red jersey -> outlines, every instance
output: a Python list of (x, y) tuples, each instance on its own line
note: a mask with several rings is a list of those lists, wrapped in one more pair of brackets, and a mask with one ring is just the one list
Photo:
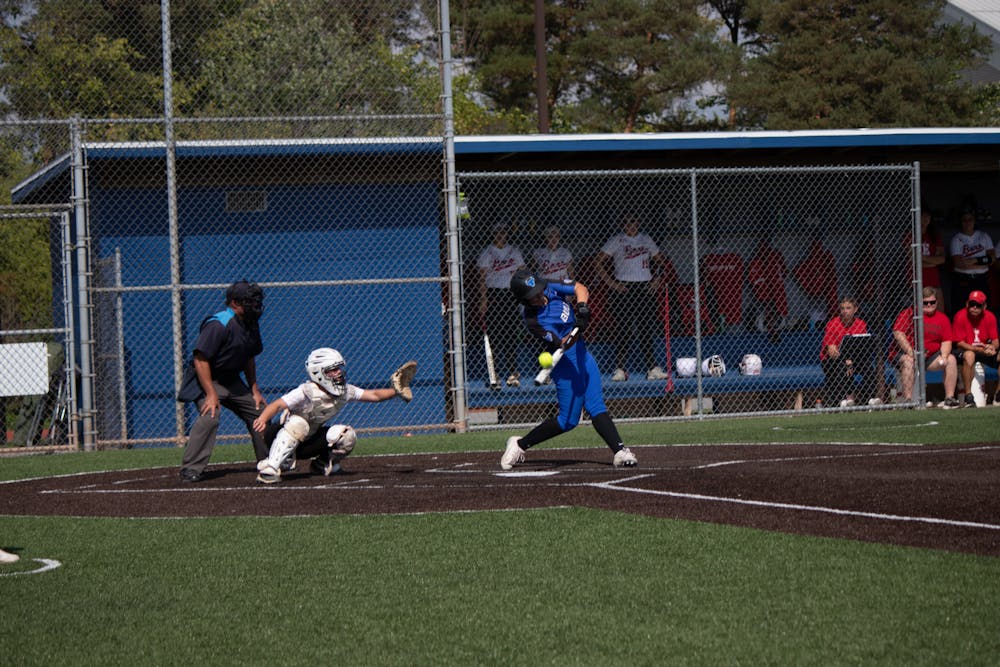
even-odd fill
[(739, 254), (732, 252), (714, 252), (703, 256), (701, 272), (707, 287), (714, 297), (715, 305), (718, 314), (724, 317), (727, 324), (736, 324), (741, 322), (742, 318), (744, 276), (744, 262)]
[(861, 318), (855, 318), (850, 325), (845, 327), (841, 318), (837, 315), (827, 323), (824, 333), (820, 355), (820, 360), (824, 360), (828, 359), (827, 348), (830, 344), (839, 346), (841, 342), (846, 335), (855, 335), (868, 333), (867, 325)]
[[(929, 231), (928, 235), (922, 237), (921, 248), (921, 257), (929, 257), (944, 253), (944, 246), (939, 235)], [(922, 268), (922, 283), (924, 287), (941, 287), (940, 266), (927, 266)], [(904, 243), (908, 251), (912, 244), (913, 236), (906, 233)], [(912, 266), (908, 273), (912, 279)]]
[(808, 255), (794, 270), (794, 274), (806, 295), (813, 297), (822, 297), (826, 299), (828, 312), (835, 312), (837, 308), (837, 276), (835, 259), (832, 253), (823, 247), (820, 241), (815, 241), (812, 246)]
[(963, 341), (971, 345), (981, 344), (985, 345), (998, 338), (997, 320), (994, 314), (985, 310), (977, 322), (970, 319), (967, 307), (956, 312), (952, 325), (953, 337), (956, 342)]
[[(935, 311), (931, 316), (924, 314), (924, 324), (925, 354), (928, 359), (938, 352), (943, 341), (953, 341), (953, 334), (951, 322), (947, 316), (940, 311)], [(903, 332), (910, 346), (915, 348), (915, 334), (913, 322), (913, 308), (905, 308), (898, 316), (893, 326), (893, 331), (899, 331)], [(900, 350), (895, 341), (890, 350), (890, 357), (894, 359), (899, 356)]]
[(762, 303), (771, 303), (777, 312), (785, 318), (788, 314), (788, 305), (785, 284), (787, 269), (784, 258), (780, 251), (765, 243), (761, 243), (758, 247), (757, 253), (747, 266), (747, 281), (755, 301)]

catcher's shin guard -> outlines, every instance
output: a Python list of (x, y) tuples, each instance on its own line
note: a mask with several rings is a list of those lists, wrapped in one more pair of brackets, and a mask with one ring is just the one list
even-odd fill
[(258, 462), (257, 466), (259, 473), (258, 480), (268, 484), (279, 481), (283, 464), (294, 455), (295, 450), (299, 443), (289, 432), (287, 425), (277, 435), (271, 446), (268, 458)]

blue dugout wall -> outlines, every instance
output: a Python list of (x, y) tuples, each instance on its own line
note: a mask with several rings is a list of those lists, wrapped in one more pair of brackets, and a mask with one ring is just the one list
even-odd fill
[[(405, 183), (371, 182), (208, 186), (178, 188), (184, 351), (188, 360), (202, 319), (225, 307), (222, 287), (202, 288), (245, 278), (265, 285), (265, 313), (261, 323), (265, 351), (257, 358), (259, 384), (269, 402), (305, 380), (304, 361), (310, 350), (324, 345), (338, 348), (348, 361), (348, 381), (363, 387), (387, 387), (389, 375), (401, 362), (414, 358), (419, 364), (416, 397), (412, 402), (351, 403), (337, 419), (361, 429), (390, 428), (399, 424), (442, 424), (445, 420), (447, 389), (444, 384), (446, 351), (441, 302), (441, 247), (440, 182), (412, 179)], [(126, 291), (121, 298), (129, 439), (174, 438), (174, 391), (170, 291)], [(170, 285), (170, 262), (167, 201), (161, 187), (120, 187), (107, 176), (91, 179), (90, 208), (93, 259), (99, 263), (121, 253), (121, 285), (132, 287)], [(226, 209), (226, 194), (241, 189), (266, 190), (267, 210), (234, 214)], [(225, 410), (219, 434), (245, 435), (245, 428)], [(113, 376), (118, 360), (98, 349), (99, 374)], [(98, 389), (99, 409), (106, 412), (118, 387)], [(106, 306), (96, 314), (104, 333), (114, 324)], [(91, 158), (90, 169), (100, 173), (102, 161)], [(106, 430), (118, 429), (118, 420), (104, 420)], [(187, 407), (188, 425), (195, 416), (193, 406)], [(100, 433), (101, 439), (118, 437), (116, 433)], [(331, 281), (352, 281), (348, 284), (321, 284)]]

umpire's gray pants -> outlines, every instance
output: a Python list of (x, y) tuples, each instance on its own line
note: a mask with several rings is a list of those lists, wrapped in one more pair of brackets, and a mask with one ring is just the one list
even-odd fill
[[(256, 460), (260, 461), (268, 456), (268, 449), (263, 434), (254, 430), (252, 425), (262, 410), (256, 407), (252, 392), (241, 380), (224, 386), (218, 382), (213, 382), (221, 406), (227, 408), (245, 423), (250, 434), (254, 450)], [(207, 465), (215, 445), (220, 418), (221, 408), (214, 417), (200, 412), (205, 399), (201, 397), (196, 403), (199, 414), (191, 429), (182, 460), (182, 468), (202, 473)]]

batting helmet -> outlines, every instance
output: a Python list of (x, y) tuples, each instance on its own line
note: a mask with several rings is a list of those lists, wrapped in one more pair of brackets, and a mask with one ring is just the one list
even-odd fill
[(520, 268), (513, 274), (510, 284), (510, 288), (514, 296), (522, 303), (526, 303), (540, 294), (541, 294), (545, 287), (545, 282), (526, 268)]
[(740, 373), (744, 375), (760, 375), (762, 370), (762, 361), (759, 355), (753, 354), (745, 354), (742, 359), (740, 365)]
[(676, 359), (676, 369), (678, 377), (692, 377), (695, 375), (697, 367), (697, 360), (693, 357), (681, 357)]

